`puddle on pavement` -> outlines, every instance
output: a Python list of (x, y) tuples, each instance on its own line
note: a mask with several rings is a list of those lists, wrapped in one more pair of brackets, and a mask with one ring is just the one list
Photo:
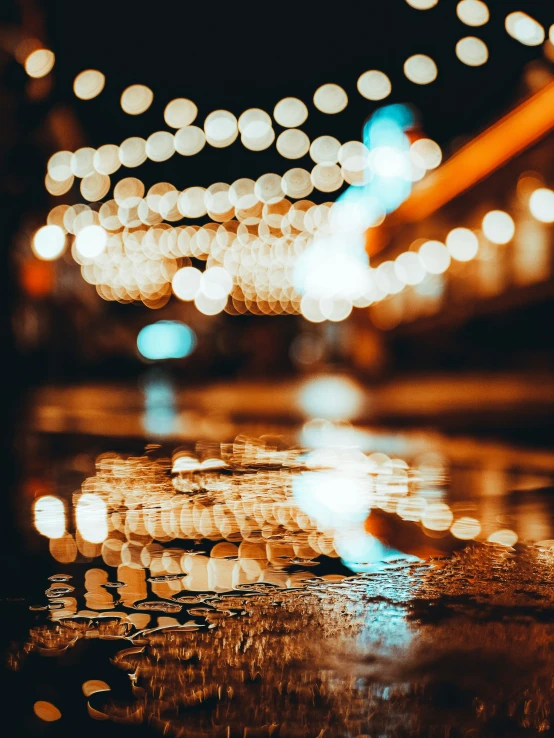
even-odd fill
[(40, 734), (39, 726), (49, 723), (86, 732), (98, 721), (142, 735), (303, 738), (308, 737), (528, 735), (550, 731), (554, 664), (554, 552), (547, 501), (535, 529), (548, 537), (520, 540), (517, 532), (531, 529), (500, 496), (452, 500), (446, 466), (435, 454), (407, 461), (378, 452), (369, 454), (350, 448), (308, 450), (288, 447), (277, 439), (239, 437), (234, 444), (204, 444), (166, 456), (153, 446), (143, 457), (106, 453), (97, 458), (95, 474), (83, 480), (78, 493), (40, 495), (33, 504), (34, 526), (49, 542), (52, 571), (29, 605), (34, 621), (26, 638), (10, 645), (8, 667), (32, 683), (34, 672), (50, 675), (48, 687), (34, 686), (32, 720), (26, 724), (26, 735)]

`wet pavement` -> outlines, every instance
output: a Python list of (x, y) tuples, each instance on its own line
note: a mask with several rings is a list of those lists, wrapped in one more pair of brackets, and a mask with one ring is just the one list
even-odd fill
[(447, 736), (526, 736), (552, 732), (554, 645), (554, 508), (551, 495), (554, 467), (551, 456), (466, 441), (373, 433), (370, 438), (353, 428), (322, 423), (309, 426), (311, 446), (282, 435), (238, 436), (230, 444), (207, 441), (171, 449), (155, 443), (135, 452), (59, 453), (55, 461), (35, 460), (19, 506), (27, 554), (14, 561), (3, 605), (3, 630), (7, 631), (5, 712), (13, 737), (72, 734), (278, 737)]

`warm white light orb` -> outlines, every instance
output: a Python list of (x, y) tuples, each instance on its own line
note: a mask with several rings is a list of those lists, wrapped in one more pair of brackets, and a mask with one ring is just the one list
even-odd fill
[(442, 274), (450, 267), (451, 257), (449, 252), (445, 245), (438, 241), (431, 240), (426, 242), (420, 247), (419, 252), (424, 268), (431, 274)]
[(487, 239), (492, 242), (498, 244), (506, 244), (513, 238), (515, 231), (515, 225), (513, 220), (509, 214), (503, 211), (495, 210), (486, 214), (482, 223), (483, 232)]
[(332, 83), (320, 86), (316, 91), (313, 98), (314, 104), (321, 112), (328, 114), (336, 114), (345, 109), (348, 103), (348, 98), (346, 93), (342, 87)]
[(44, 49), (38, 49), (30, 53), (25, 60), (24, 64), (25, 70), (30, 77), (35, 78), (40, 78), (46, 76), (52, 69), (55, 63), (55, 54), (50, 50), (42, 48)]
[(466, 262), (471, 260), (477, 255), (479, 247), (478, 239), (474, 232), (466, 228), (454, 228), (448, 235), (446, 239), (446, 245), (452, 258), (461, 262)]
[(490, 13), (487, 5), (480, 0), (460, 0), (457, 6), (456, 10), (458, 18), (466, 25), (474, 27), (478, 27), (487, 23), (490, 17)]
[(475, 67), (483, 65), (487, 62), (489, 54), (487, 45), (480, 39), (476, 37), (469, 36), (460, 40), (456, 45), (456, 54), (459, 60), (466, 65)]
[(533, 216), (538, 220), (544, 223), (554, 223), (554, 191), (546, 188), (539, 188), (532, 193), (529, 202), (530, 210)]
[(278, 102), (274, 109), (273, 117), (278, 124), (287, 128), (296, 128), (304, 123), (308, 116), (308, 108), (302, 101), (297, 98), (291, 97), (287, 97)]
[(430, 84), (437, 78), (438, 74), (437, 66), (433, 59), (426, 55), (421, 54), (417, 54), (408, 58), (404, 65), (404, 74), (410, 81), (416, 84), (423, 85)]
[(108, 537), (108, 512), (106, 503), (100, 495), (95, 493), (85, 493), (80, 496), (77, 502), (75, 513), (76, 517), (76, 526), (83, 539), (91, 543), (101, 543)]
[(531, 46), (537, 46), (543, 43), (545, 36), (545, 32), (543, 26), (530, 16), (523, 12), (518, 11), (509, 14), (505, 20), (505, 28), (509, 35), (524, 45)]
[(50, 495), (45, 495), (35, 500), (34, 507), (34, 523), (38, 532), (42, 535), (52, 539), (60, 539), (64, 534), (66, 529), (65, 508), (63, 502), (60, 498)]
[(414, 165), (422, 168), (426, 170), (430, 170), (434, 169), (440, 165), (442, 160), (442, 151), (439, 145), (431, 139), (426, 138), (422, 138), (415, 141), (410, 147), (410, 158)]
[(89, 69), (83, 71), (75, 77), (73, 88), (76, 97), (83, 100), (89, 100), (94, 98), (102, 92), (105, 84), (105, 75), (97, 70)]
[(301, 130), (292, 128), (284, 131), (279, 135), (276, 145), (277, 150), (282, 157), (289, 159), (297, 159), (302, 157), (307, 153), (310, 148), (310, 141), (307, 135)]
[(407, 4), (416, 9), (421, 10), (426, 10), (432, 8), (438, 4), (438, 0), (406, 0)]
[(164, 111), (164, 120), (168, 126), (179, 129), (192, 124), (198, 114), (198, 109), (194, 102), (185, 98), (177, 98), (168, 103)]
[(392, 85), (388, 76), (383, 72), (376, 70), (370, 70), (363, 73), (359, 78), (357, 82), (357, 87), (360, 94), (367, 99), (375, 101), (381, 100), (389, 96), (392, 90)]
[(397, 278), (403, 283), (409, 285), (415, 285), (422, 282), (426, 275), (426, 271), (421, 258), (419, 254), (414, 252), (409, 251), (401, 254), (397, 257), (394, 263), (394, 271)]
[(123, 111), (130, 115), (138, 115), (143, 113), (149, 108), (152, 103), (154, 95), (151, 89), (144, 85), (136, 84), (125, 89), (120, 98), (120, 103)]
[(85, 258), (94, 258), (98, 256), (105, 250), (107, 242), (107, 233), (101, 226), (95, 225), (88, 225), (80, 231), (76, 237), (75, 243), (76, 249), (79, 255)]
[(176, 272), (172, 280), (172, 288), (174, 293), (180, 300), (187, 301), (193, 301), (200, 287), (200, 283), (202, 274), (199, 270), (193, 267), (183, 267)]
[(33, 238), (32, 247), (34, 253), (39, 259), (47, 261), (55, 260), (61, 256), (65, 248), (65, 241), (66, 237), (63, 229), (56, 225), (47, 225), (39, 229), (35, 234)]
[(207, 142), (212, 146), (218, 148), (222, 148), (228, 146), (234, 142), (238, 135), (238, 127), (236, 117), (230, 112), (226, 110), (216, 110), (209, 114), (205, 120), (204, 127)]

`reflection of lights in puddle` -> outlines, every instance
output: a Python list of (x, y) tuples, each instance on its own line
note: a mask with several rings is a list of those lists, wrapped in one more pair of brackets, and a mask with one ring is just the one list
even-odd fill
[(57, 497), (49, 495), (45, 495), (36, 500), (34, 506), (34, 518), (35, 526), (39, 533), (51, 539), (57, 539), (62, 537), (66, 529), (65, 514), (65, 509), (63, 501)]
[(361, 412), (366, 398), (361, 388), (350, 378), (328, 375), (313, 378), (304, 383), (301, 387), (298, 394), (298, 403), (303, 411), (309, 416), (331, 420), (347, 420), (353, 418)]

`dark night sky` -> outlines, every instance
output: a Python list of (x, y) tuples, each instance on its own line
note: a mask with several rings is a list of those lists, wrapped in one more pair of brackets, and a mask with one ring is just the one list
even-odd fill
[[(59, 0), (44, 4), (49, 43), (57, 55), (54, 97), (73, 106), (85, 131), (88, 144), (96, 147), (106, 142), (119, 143), (130, 135), (146, 136), (165, 127), (162, 110), (172, 97), (190, 97), (199, 107), (198, 125), (211, 110), (224, 107), (238, 115), (251, 106), (271, 111), (281, 96), (298, 96), (309, 104), (310, 116), (303, 127), (311, 138), (324, 134), (334, 134), (342, 141), (358, 138), (364, 121), (378, 105), (362, 98), (355, 88), (359, 74), (373, 67), (385, 71), (393, 82), (393, 93), (385, 102), (411, 102), (420, 110), (423, 129), (446, 149), (454, 137), (471, 135), (508, 108), (518, 94), (522, 67), (542, 54), (541, 48), (527, 48), (510, 38), (504, 30), (504, 17), (513, 10), (526, 10), (548, 27), (554, 20), (554, 6), (544, 1), (490, 0), (491, 21), (479, 29), (461, 24), (455, 13), (456, 0), (442, 0), (430, 11), (416, 11), (403, 0), (370, 0), (366, 2), (314, 3), (192, 3), (188, 2), (142, 3), (98, 1), (86, 4)], [(249, 176), (255, 178), (267, 170), (283, 173), (292, 166), (312, 167), (309, 158), (292, 162), (277, 156), (274, 146), (262, 153), (248, 152), (239, 141), (223, 151), (206, 147), (198, 156), (185, 159), (177, 155), (165, 164), (146, 164), (139, 169), (147, 184), (166, 179), (180, 188)], [(413, 53), (427, 53), (436, 60), (440, 72), (436, 82), (424, 88), (406, 81), (402, 71), (404, 60)], [(350, 101), (346, 110), (338, 115), (323, 115), (310, 102), (317, 86), (334, 81), (346, 89)], [(154, 103), (146, 113), (132, 118), (119, 109), (120, 92), (132, 83), (145, 83), (155, 91)], [(96, 100), (83, 102), (72, 96), (72, 80), (84, 68), (98, 68), (107, 75), (106, 88)], [(455, 58), (455, 43), (465, 35), (477, 35), (489, 45), (490, 60), (483, 68), (469, 68)], [(128, 176), (128, 169), (115, 176)]]

